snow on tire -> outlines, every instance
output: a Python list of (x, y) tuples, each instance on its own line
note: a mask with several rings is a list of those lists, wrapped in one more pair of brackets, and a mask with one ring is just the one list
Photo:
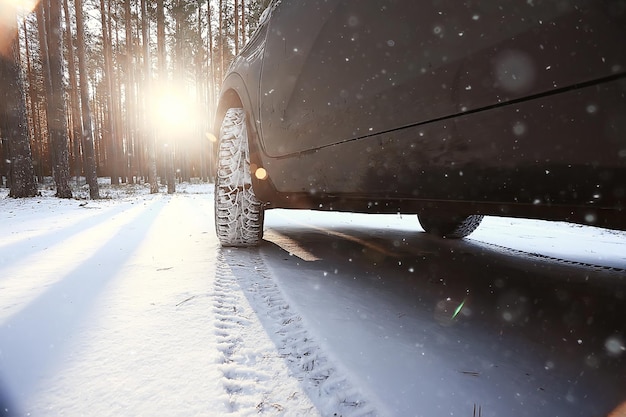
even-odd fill
[(227, 111), (220, 130), (217, 173), (215, 185), (215, 219), (216, 233), (222, 246), (235, 246), (242, 247), (258, 245), (262, 238), (263, 230), (263, 208), (261, 203), (256, 197), (253, 190), (250, 169), (250, 157), (245, 110), (239, 108), (232, 108)]

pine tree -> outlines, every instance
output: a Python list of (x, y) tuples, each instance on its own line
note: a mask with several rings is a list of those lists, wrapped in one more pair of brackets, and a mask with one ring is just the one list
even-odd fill
[(10, 34), (0, 33), (0, 37), (10, 36), (10, 40), (4, 49), (0, 44), (0, 137), (8, 144), (10, 196), (18, 198), (35, 196), (37, 192), (28, 133), (26, 108), (23, 78), (19, 60), (19, 39), (17, 33), (17, 25), (13, 31), (13, 27)]
[(82, 125), (82, 142), (85, 155), (85, 160), (84, 167), (86, 179), (89, 186), (91, 199), (96, 199), (100, 198), (96, 167), (91, 108), (89, 101), (89, 93), (86, 64), (85, 51), (83, 8), (82, 0), (75, 0), (77, 33), (77, 51), (79, 71), (79, 81), (81, 101)]
[[(141, 29), (143, 48), (143, 58), (144, 66), (143, 70), (144, 82), (144, 108), (148, 107), (152, 89), (152, 73), (148, 32), (149, 22), (147, 11), (147, 0), (141, 0), (141, 18), (142, 24)], [(149, 164), (148, 171), (148, 175), (150, 186), (150, 192), (153, 194), (159, 191), (157, 179), (156, 156), (156, 143), (155, 132), (149, 119), (149, 115), (144, 114), (144, 138), (147, 148)]]
[(46, 94), (48, 129), (52, 150), (53, 175), (56, 185), (56, 196), (62, 198), (71, 198), (72, 194), (69, 184), (70, 175), (69, 166), (68, 132), (65, 105), (63, 74), (63, 57), (62, 50), (63, 46), (61, 33), (61, 5), (59, 0), (43, 0), (37, 10), (37, 14), (40, 42), (40, 46), (44, 71), (44, 80), (46, 84)]

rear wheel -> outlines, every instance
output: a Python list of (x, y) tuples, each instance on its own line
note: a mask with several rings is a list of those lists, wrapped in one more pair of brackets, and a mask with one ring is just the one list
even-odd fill
[(484, 216), (482, 215), (448, 215), (440, 213), (428, 212), (423, 212), (418, 215), (418, 219), (421, 225), (426, 232), (440, 237), (452, 239), (464, 238), (472, 233), (480, 224)]
[(261, 203), (256, 197), (253, 189), (250, 170), (250, 157), (245, 110), (239, 108), (232, 108), (227, 111), (220, 130), (217, 173), (215, 185), (215, 223), (217, 236), (222, 246), (233, 246), (242, 247), (258, 245), (262, 238), (263, 232), (263, 208)]

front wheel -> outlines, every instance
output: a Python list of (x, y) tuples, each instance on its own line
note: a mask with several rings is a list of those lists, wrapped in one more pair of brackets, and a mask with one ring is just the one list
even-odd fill
[(215, 184), (215, 223), (217, 236), (222, 246), (250, 247), (258, 245), (262, 239), (264, 218), (262, 205), (255, 195), (252, 184), (250, 169), (250, 155), (245, 111), (240, 108), (232, 108), (227, 111), (221, 126), (218, 151), (217, 174)]
[(467, 237), (479, 226), (484, 216), (482, 215), (447, 215), (442, 213), (424, 212), (417, 215), (421, 225), (426, 232), (443, 238), (456, 239)]

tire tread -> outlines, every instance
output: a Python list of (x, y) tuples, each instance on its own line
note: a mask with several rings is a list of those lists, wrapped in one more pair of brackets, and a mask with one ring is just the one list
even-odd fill
[(248, 141), (245, 111), (240, 108), (232, 108), (227, 111), (220, 130), (217, 173), (215, 187), (215, 223), (217, 236), (222, 246), (246, 247), (258, 245), (262, 239), (263, 229), (263, 206), (254, 193), (250, 172), (249, 146)]

